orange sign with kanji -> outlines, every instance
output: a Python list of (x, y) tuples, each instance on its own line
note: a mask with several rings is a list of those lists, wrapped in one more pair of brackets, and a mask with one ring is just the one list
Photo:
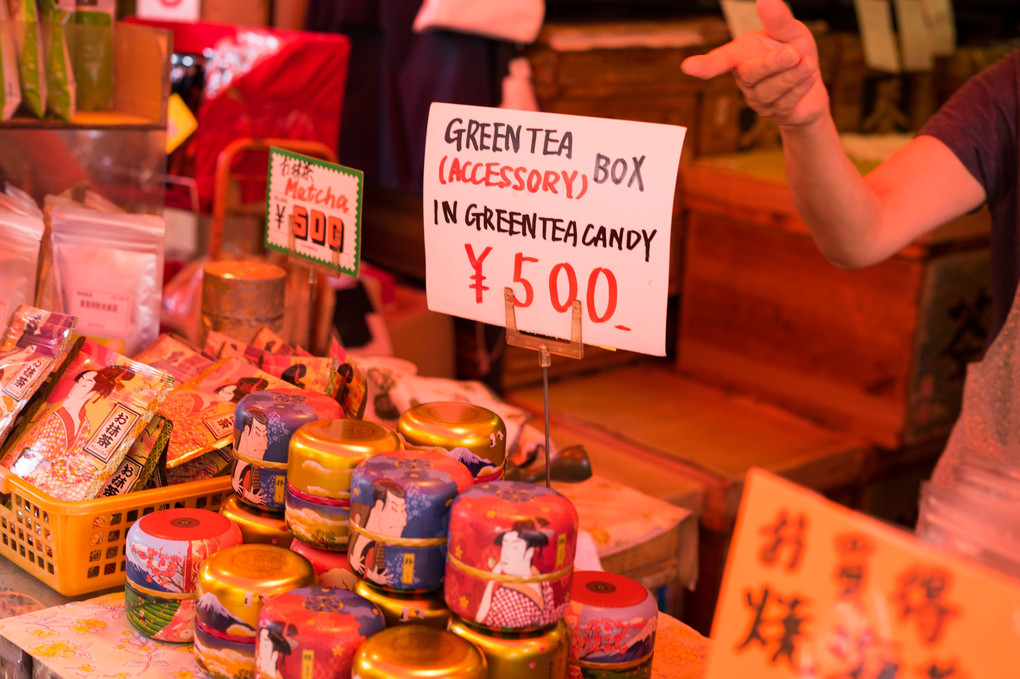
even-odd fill
[(750, 677), (757, 679), (1010, 679), (1017, 677), (1017, 651), (1020, 647), (1020, 581), (922, 541), (914, 535), (831, 502), (814, 493), (756, 468), (748, 475), (711, 634), (712, 644), (706, 679)]

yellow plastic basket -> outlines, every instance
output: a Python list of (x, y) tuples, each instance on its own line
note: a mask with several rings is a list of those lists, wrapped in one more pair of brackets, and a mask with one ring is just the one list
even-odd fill
[(59, 501), (12, 474), (8, 470), (0, 467), (0, 488), (5, 501), (0, 508), (0, 554), (63, 595), (70, 597), (122, 586), (125, 581), (125, 553), (126, 533), (137, 519), (152, 512), (168, 508), (202, 508), (216, 511), (231, 492), (230, 478), (225, 476), (88, 501)]

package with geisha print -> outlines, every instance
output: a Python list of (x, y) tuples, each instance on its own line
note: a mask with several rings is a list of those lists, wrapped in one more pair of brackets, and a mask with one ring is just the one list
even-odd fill
[[(263, 349), (253, 344), (246, 344), (222, 333), (209, 331), (202, 352), (208, 357), (242, 356), (261, 369), (301, 388), (312, 390), (331, 396), (339, 402), (348, 418), (362, 419), (366, 409), (368, 390), (367, 378), (339, 345), (331, 346), (329, 358), (312, 356), (303, 351), (293, 350), (289, 353), (277, 353)], [(262, 342), (266, 341), (269, 336), (262, 334)]]
[(55, 376), (52, 388), (46, 398), (36, 400), (11, 435), (0, 463), (15, 475), (56, 499), (74, 501), (95, 499), (109, 476), (118, 468), (132, 445), (152, 418), (172, 387), (173, 378), (168, 374), (128, 358), (90, 338), (81, 338)]
[(172, 422), (156, 413), (139, 436), (135, 439), (117, 470), (107, 479), (97, 497), (110, 497), (144, 489), (152, 476), (160, 467), (165, 475), (167, 450), (173, 426)]
[(167, 485), (171, 485), (185, 483), (212, 478), (228, 474), (235, 459), (232, 452), (232, 447), (226, 446), (188, 460), (181, 464), (166, 470)]
[(32, 399), (43, 387), (52, 373), (58, 368), (70, 347), (70, 341), (77, 319), (72, 316), (54, 313), (22, 304), (14, 311), (7, 326), (0, 350), (0, 445), (4, 442), (13, 427), (18, 416)]
[(562, 619), (569, 603), (579, 515), (573, 503), (557, 491), (535, 484), (516, 481), (493, 481), (475, 485), (456, 496), (450, 511), (448, 551), (444, 586), (445, 601), (452, 612), (471, 623), (492, 629), (534, 630), (550, 626)]
[(119, 353), (131, 357), (152, 344), (158, 334), (162, 301), (165, 223), (162, 218), (152, 215), (103, 212), (82, 207), (53, 207), (50, 211), (52, 274), (55, 297), (54, 310), (78, 316), (77, 333), (99, 339)]
[(270, 353), (285, 355), (295, 354), (308, 357), (314, 355), (299, 346), (292, 346), (289, 344), (269, 326), (263, 326), (256, 334), (251, 343), (254, 347)]
[(358, 366), (354, 358), (347, 353), (335, 338), (331, 336), (328, 352), (328, 357), (341, 362), (339, 369), (340, 379), (334, 397), (340, 404), (351, 419), (363, 419), (366, 410), (368, 399), (368, 380), (366, 375)]
[(215, 361), (207, 357), (183, 339), (170, 333), (161, 333), (151, 345), (134, 356), (136, 360), (171, 374), (175, 379), (176, 385), (182, 385), (197, 377), (203, 372), (212, 367)]
[(230, 357), (218, 361), (191, 380), (174, 388), (161, 405), (159, 412), (174, 423), (167, 459), (167, 468), (172, 468), (217, 449), (231, 446), (234, 433), (234, 416), (236, 405), (244, 396), (263, 389), (289, 387), (288, 383), (261, 370), (242, 358)]

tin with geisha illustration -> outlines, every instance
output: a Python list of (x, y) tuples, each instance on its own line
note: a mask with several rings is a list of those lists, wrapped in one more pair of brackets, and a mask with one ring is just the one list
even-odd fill
[(437, 452), (414, 450), (397, 450), (374, 455), (358, 465), (352, 476), (348, 555), (353, 572), (377, 585), (396, 590), (424, 591), (441, 588), (444, 573), (450, 504), (459, 492), (472, 486), (473, 481), (470, 471), (462, 464)]
[(469, 623), (454, 615), (448, 627), (449, 631), (470, 642), (480, 650), (485, 657), (488, 671), (487, 679), (518, 679), (524, 677), (541, 677), (545, 679), (566, 679), (568, 675), (569, 631), (565, 622), (561, 620), (549, 627), (525, 632), (500, 632)]
[(255, 462), (287, 463), (291, 437), (303, 425), (314, 421), (342, 418), (344, 413), (338, 402), (329, 396), (305, 389), (281, 387), (253, 392), (244, 397), (236, 404), (234, 422), (234, 449), (239, 459)]
[(307, 587), (294, 589), (274, 597), (264, 604), (258, 616), (255, 646), (255, 679), (336, 679), (350, 676), (354, 653), (367, 638), (385, 628), (384, 616), (376, 605), (352, 592), (341, 589), (325, 587)]
[(374, 454), (400, 449), (402, 444), (395, 432), (379, 424), (360, 420), (330, 419), (305, 424), (294, 433), (290, 442), (285, 499), (286, 520), (291, 531), (300, 539), (316, 547), (333, 550), (346, 550), (349, 536), (350, 479), (356, 465)]
[(458, 495), (451, 506), (448, 552), (444, 589), (446, 601), (452, 612), (471, 623), (498, 630), (531, 630), (551, 626), (562, 618), (568, 606), (579, 517), (573, 503), (555, 490), (529, 483), (513, 481), (495, 481), (476, 485)]
[(442, 448), (449, 455), (462, 462), (471, 471), (476, 483), (503, 479), (506, 451), (506, 425), (498, 415), (489, 409), (469, 403), (450, 401), (436, 401), (413, 406), (402, 413), (398, 419), (397, 430), (410, 446)]
[(306, 558), (288, 549), (272, 545), (252, 544), (222, 549), (206, 559), (199, 571), (196, 590), (195, 639), (194, 653), (203, 671), (209, 675), (240, 679), (253, 676), (255, 664), (254, 650), (258, 616), (265, 601), (293, 589), (315, 585), (315, 571)]
[(564, 617), (570, 631), (570, 674), (573, 679), (646, 679), (650, 678), (658, 611), (657, 603), (651, 592), (639, 582), (624, 575), (599, 571), (575, 571), (572, 583), (570, 606)]
[(127, 621), (144, 636), (163, 641), (186, 642), (193, 640), (197, 575), (204, 560), (221, 549), (242, 544), (241, 530), (226, 518), (210, 510), (189, 508), (171, 508), (144, 515), (127, 530), (125, 551), (126, 561), (125, 610)]
[(236, 494), (232, 494), (225, 499), (219, 509), (219, 513), (235, 523), (241, 531), (244, 545), (256, 543), (289, 547), (293, 539), (293, 534), (288, 530), (283, 512), (262, 510), (240, 501)]

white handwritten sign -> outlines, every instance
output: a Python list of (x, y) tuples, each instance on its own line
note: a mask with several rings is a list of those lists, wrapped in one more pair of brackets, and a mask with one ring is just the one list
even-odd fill
[(568, 339), (573, 300), (580, 300), (582, 308), (582, 340), (586, 343), (664, 356), (670, 231), (676, 176), (686, 128), (677, 126), (480, 107), (433, 103), (428, 122), (423, 185), (427, 300), (431, 310), (502, 326), (506, 324), (503, 288), (513, 289), (518, 329), (527, 332)]
[(361, 171), (272, 147), (269, 156), (266, 202), (266, 226), (265, 243), (267, 247), (311, 262), (335, 274), (344, 273), (357, 277), (360, 258), (360, 234), (363, 176)]

